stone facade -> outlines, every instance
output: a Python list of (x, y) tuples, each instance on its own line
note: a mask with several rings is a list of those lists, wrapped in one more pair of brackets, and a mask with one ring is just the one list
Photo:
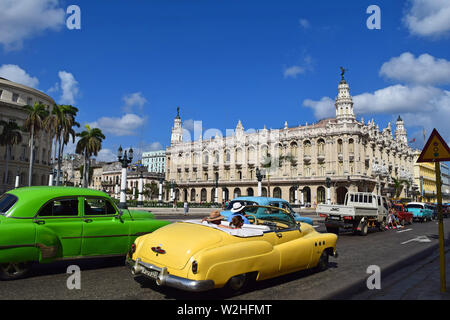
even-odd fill
[(372, 119), (366, 124), (363, 119), (357, 122), (353, 110), (353, 103), (347, 83), (343, 77), (338, 86), (338, 95), (335, 100), (336, 118), (325, 119), (310, 125), (291, 127), (286, 122), (283, 129), (269, 130), (265, 128), (254, 132), (245, 132), (240, 119), (233, 134), (209, 139), (183, 142), (183, 133), (179, 111), (175, 119), (170, 146), (166, 150), (166, 180), (175, 182), (176, 186), (175, 194), (179, 201), (202, 202), (225, 201), (241, 195), (258, 195), (257, 168), (266, 176), (262, 181), (262, 196), (268, 195), (285, 199), (293, 203), (308, 203), (312, 205), (326, 202), (328, 193), (326, 179), (331, 178), (330, 195), (331, 203), (342, 203), (347, 191), (365, 191), (386, 194), (392, 193), (392, 178), (405, 179), (412, 182), (414, 153), (407, 143), (407, 136), (402, 118), (398, 117), (394, 137), (390, 123), (382, 132)]
[[(24, 105), (32, 105), (36, 102), (44, 104), (48, 106), (48, 110), (51, 111), (55, 103), (53, 99), (47, 95), (37, 90), (8, 80), (0, 77), (0, 120), (16, 122), (19, 127), (23, 126), (26, 119), (27, 115), (23, 108)], [(8, 163), (8, 173), (6, 176), (6, 146), (0, 146), (0, 194), (10, 189), (14, 188), (17, 175), (19, 178), (19, 186), (28, 186), (28, 177), (30, 153), (30, 149), (29, 145), (30, 135), (28, 132), (21, 131), (22, 141), (19, 145), (12, 146), (10, 159)], [(32, 185), (48, 185), (51, 168), (51, 160), (52, 142), (51, 133), (41, 130), (35, 137), (34, 162), (33, 166)], [(1, 128), (0, 133), (2, 132), (3, 128)]]

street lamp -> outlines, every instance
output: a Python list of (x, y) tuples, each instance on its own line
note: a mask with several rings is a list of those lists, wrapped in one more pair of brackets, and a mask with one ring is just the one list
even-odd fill
[(158, 202), (162, 203), (160, 202), (162, 202), (162, 198), (164, 178), (162, 178), (158, 181), (160, 182), (159, 187), (159, 191)]
[(218, 183), (219, 177), (218, 173), (216, 173), (215, 178), (215, 193), (214, 202), (217, 203), (218, 203)]
[(293, 186), (294, 188), (294, 203), (297, 204), (298, 204), (298, 191), (299, 185), (295, 185)]
[(132, 162), (133, 156), (133, 150), (131, 147), (128, 151), (128, 156), (126, 149), (123, 154), (123, 148), (120, 146), (117, 153), (118, 159), (122, 166), (122, 177), (121, 184), (120, 197), (119, 208), (126, 209), (127, 209), (126, 198), (127, 176), (127, 171), (128, 165)]
[(260, 171), (259, 166), (256, 170), (256, 175), (258, 183), (258, 196), (261, 197), (262, 195), (262, 183), (263, 175), (261, 173), (261, 169)]
[(331, 178), (329, 177), (326, 178), (327, 195), (327, 204), (331, 204), (331, 195), (330, 191), (331, 183)]
[(139, 164), (138, 167), (139, 176), (138, 189), (138, 201), (137, 203), (138, 207), (143, 207), (143, 173), (145, 169), (142, 165), (143, 164)]

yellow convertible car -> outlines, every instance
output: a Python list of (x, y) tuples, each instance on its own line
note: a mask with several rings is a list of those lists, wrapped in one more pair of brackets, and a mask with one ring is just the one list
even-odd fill
[[(167, 286), (189, 291), (198, 292), (226, 286), (233, 291), (239, 291), (251, 280), (259, 281), (310, 268), (320, 271), (327, 268), (329, 255), (337, 257), (336, 245), (337, 239), (336, 234), (316, 232), (310, 224), (297, 222), (290, 212), (277, 207), (259, 206), (248, 206), (244, 209), (246, 218), (251, 222), (236, 229), (230, 227), (228, 222), (223, 221), (219, 224), (198, 220), (187, 220), (167, 225), (151, 233), (137, 238), (129, 253), (127, 262), (134, 276), (144, 276), (154, 280), (158, 285)], [(258, 218), (251, 214), (258, 211)], [(262, 216), (260, 207), (264, 209)]]

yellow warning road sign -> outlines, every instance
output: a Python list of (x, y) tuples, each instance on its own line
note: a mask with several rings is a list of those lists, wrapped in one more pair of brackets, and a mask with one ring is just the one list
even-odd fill
[(425, 162), (433, 162), (450, 161), (450, 149), (444, 140), (439, 134), (435, 128), (430, 136), (421, 153), (416, 163)]

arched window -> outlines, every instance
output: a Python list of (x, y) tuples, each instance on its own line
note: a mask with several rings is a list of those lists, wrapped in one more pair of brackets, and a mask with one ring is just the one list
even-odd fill
[(204, 152), (203, 157), (203, 163), (204, 165), (208, 165), (209, 161), (209, 156), (207, 152)]
[(317, 143), (318, 145), (318, 155), (324, 156), (325, 154), (325, 141), (323, 139), (319, 139)]
[(233, 192), (234, 198), (242, 196), (241, 195), (241, 190), (239, 188), (235, 188)]
[(304, 155), (312, 156), (311, 155), (311, 142), (307, 140), (308, 141), (305, 141), (303, 145), (304, 151)]
[(254, 196), (254, 192), (253, 188), (247, 188), (247, 196)]
[(342, 154), (343, 152), (343, 143), (341, 139), (340, 138), (337, 142), (337, 150), (338, 154)]
[(206, 189), (202, 188), (204, 189), (201, 189), (201, 202), (206, 202), (207, 200), (207, 193)]
[(273, 191), (273, 197), (276, 198), (282, 198), (282, 192), (280, 188), (279, 187), (275, 187)]
[(318, 186), (317, 193), (317, 203), (325, 203), (326, 199), (325, 192), (325, 188), (321, 186), (319, 188)]

